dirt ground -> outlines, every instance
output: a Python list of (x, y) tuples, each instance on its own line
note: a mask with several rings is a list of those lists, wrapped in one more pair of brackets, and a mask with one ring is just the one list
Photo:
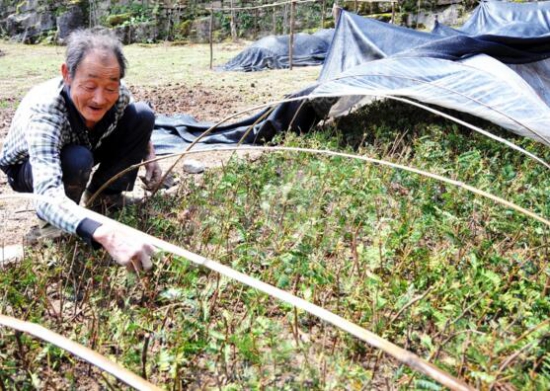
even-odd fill
[[(243, 110), (247, 107), (239, 93), (221, 88), (215, 89), (187, 88), (179, 83), (173, 85), (146, 88), (134, 87), (130, 88), (136, 101), (150, 101), (157, 113), (167, 114), (184, 113), (193, 115), (200, 120), (209, 121), (215, 121), (235, 112)], [(5, 202), (0, 216), (3, 222), (0, 230), (1, 246), (17, 245), (25, 242), (24, 237), (31, 227), (37, 224), (31, 202), (14, 201)], [(8, 101), (13, 104), (0, 108), (0, 140), (4, 139), (9, 129), (10, 122), (15, 112), (17, 99), (8, 97)], [(219, 166), (228, 159), (231, 153), (210, 153), (193, 154), (193, 159), (201, 161), (207, 169)], [(0, 175), (0, 194), (14, 194), (9, 186), (5, 175)], [(189, 180), (191, 174), (187, 174), (182, 170), (181, 163), (174, 169), (175, 175), (184, 180)], [(172, 165), (175, 159), (161, 160), (161, 167), (165, 170)], [(140, 185), (136, 183), (135, 193), (141, 193)], [(4, 257), (0, 252), (0, 259)]]

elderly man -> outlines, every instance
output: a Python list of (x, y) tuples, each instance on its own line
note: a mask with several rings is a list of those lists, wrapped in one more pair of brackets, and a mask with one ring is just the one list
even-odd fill
[[(118, 263), (132, 269), (150, 269), (153, 247), (113, 227), (82, 216), (74, 206), (84, 197), (89, 197), (114, 175), (131, 165), (155, 157), (150, 138), (154, 123), (154, 112), (144, 103), (134, 103), (130, 93), (122, 81), (127, 66), (120, 42), (112, 33), (105, 29), (75, 31), (68, 40), (66, 60), (61, 67), (62, 76), (34, 87), (24, 98), (17, 110), (0, 154), (0, 167), (6, 174), (10, 185), (16, 192), (31, 192), (63, 201), (54, 203), (37, 202), (37, 215), (48, 223), (67, 232), (79, 235), (84, 241), (98, 247), (103, 246)], [(125, 200), (122, 192), (132, 190), (138, 172), (134, 170), (110, 184), (102, 195), (102, 201), (111, 206), (121, 206)], [(145, 185), (152, 185), (160, 179), (161, 171), (157, 163), (146, 164)], [(92, 168), (97, 165), (97, 169), (90, 180)]]

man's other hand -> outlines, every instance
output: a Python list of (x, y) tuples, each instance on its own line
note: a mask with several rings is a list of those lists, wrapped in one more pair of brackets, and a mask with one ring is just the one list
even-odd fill
[(157, 162), (152, 162), (145, 165), (146, 172), (144, 176), (139, 176), (144, 185), (145, 189), (150, 191), (155, 189), (159, 185), (162, 178), (162, 170)]
[(101, 244), (117, 263), (125, 267), (130, 271), (150, 270), (152, 267), (151, 257), (154, 253), (155, 249), (152, 245), (147, 243), (133, 235), (125, 233), (109, 225), (104, 224), (96, 229), (93, 235), (94, 240)]
[[(140, 176), (146, 190), (152, 191), (159, 186), (162, 178), (162, 170), (158, 162), (154, 161), (146, 164), (145, 167), (146, 172), (144, 176)], [(148, 152), (145, 160), (151, 160), (156, 158), (155, 150), (153, 144), (150, 142), (148, 146)]]

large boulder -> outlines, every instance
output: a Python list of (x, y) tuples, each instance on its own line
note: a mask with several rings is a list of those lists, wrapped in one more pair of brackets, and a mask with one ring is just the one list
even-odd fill
[[(419, 11), (414, 14), (409, 14), (406, 21), (406, 26), (432, 29), (436, 20), (440, 23), (447, 25), (459, 25), (463, 19), (467, 18), (464, 12), (464, 7), (460, 4), (452, 4), (445, 7), (441, 7), (435, 10), (425, 11)], [(446, 0), (440, 0), (441, 4)]]
[(40, 4), (39, 0), (25, 0), (20, 2), (19, 2), (16, 7), (17, 13), (25, 13), (37, 10), (40, 6)]
[(31, 43), (36, 43), (46, 32), (55, 29), (55, 18), (52, 12), (46, 11), (41, 12), (31, 11), (25, 13), (10, 15), (7, 19), (6, 26), (7, 34), (14, 40), (18, 42)]
[(57, 38), (59, 43), (64, 43), (66, 39), (70, 34), (73, 31), (79, 28), (85, 27), (84, 13), (80, 7), (74, 6), (69, 9), (61, 15), (57, 17)]
[(140, 23), (133, 26), (133, 30), (131, 40), (133, 42), (146, 43), (150, 43), (155, 42), (158, 33), (157, 26), (152, 23)]
[[(196, 42), (201, 43), (209, 42), (210, 36), (209, 32), (210, 32), (210, 16), (195, 19), (192, 23), (191, 32), (192, 39)], [(214, 31), (220, 27), (217, 18), (214, 18), (214, 25), (213, 27)]]
[(118, 26), (114, 28), (115, 33), (120, 40), (124, 44), (129, 44), (138, 42), (141, 43), (151, 43), (156, 41), (158, 34), (158, 27), (151, 23), (136, 23), (138, 24), (126, 25)]

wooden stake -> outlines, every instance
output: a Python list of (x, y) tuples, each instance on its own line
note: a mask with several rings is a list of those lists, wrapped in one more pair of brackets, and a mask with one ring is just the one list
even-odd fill
[(324, 29), (325, 27), (325, 18), (326, 8), (326, 4), (325, 0), (322, 0), (322, 4), (321, 25), (321, 29)]
[(213, 65), (213, 11), (210, 11), (210, 17), (209, 34), (210, 54), (210, 68), (212, 71)]
[(255, 11), (255, 19), (254, 23), (255, 29), (255, 38), (257, 38), (259, 34), (260, 29), (259, 28), (259, 11), (257, 8)]
[(274, 36), (277, 32), (276, 25), (277, 27), (276, 19), (277, 21), (276, 17), (277, 13), (277, 9), (274, 9), (272, 15), (272, 34), (274, 34)]
[(230, 4), (231, 8), (230, 15), (230, 27), (232, 39), (233, 42), (236, 42), (238, 38), (235, 9), (234, 4), (234, 0), (231, 0)]
[(290, 13), (290, 25), (289, 46), (289, 69), (292, 70), (293, 68), (293, 55), (294, 33), (294, 20), (295, 6), (295, 2), (291, 2)]

